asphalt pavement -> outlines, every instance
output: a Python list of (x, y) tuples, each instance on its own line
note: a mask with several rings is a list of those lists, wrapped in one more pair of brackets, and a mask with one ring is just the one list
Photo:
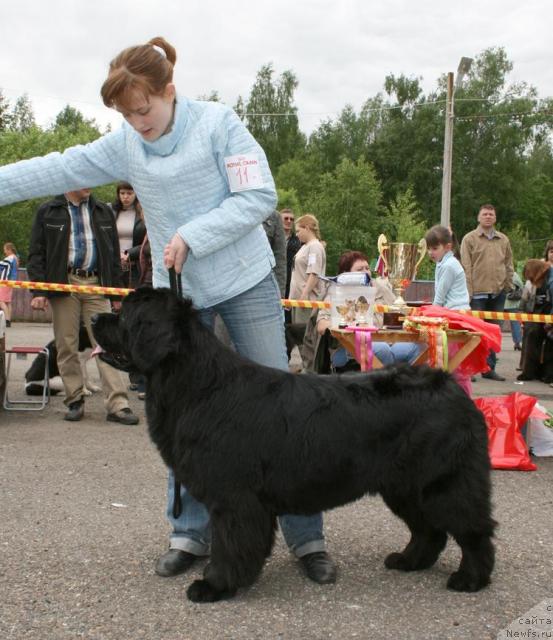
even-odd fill
[[(403, 549), (408, 537), (406, 527), (387, 510), (380, 498), (367, 498), (324, 515), (327, 545), (340, 570), (336, 585), (319, 586), (306, 580), (279, 535), (274, 552), (256, 585), (229, 601), (208, 605), (191, 604), (185, 597), (185, 587), (202, 572), (201, 561), (186, 575), (162, 579), (153, 572), (154, 561), (167, 547), (169, 528), (164, 517), (166, 478), (165, 466), (147, 436), (143, 403), (129, 391), (131, 408), (142, 418), (138, 426), (130, 427), (106, 422), (101, 393), (87, 399), (85, 419), (78, 423), (64, 422), (62, 397), (54, 397), (42, 412), (0, 412), (0, 640), (59, 640), (82, 638), (93, 640), (260, 639), (438, 639), (495, 638), (508, 624), (544, 600), (553, 598), (553, 493), (553, 458), (538, 458), (536, 472), (493, 471), (495, 517), (499, 522), (496, 539), (497, 557), (492, 586), (474, 595), (446, 591), (447, 576), (458, 567), (459, 548), (451, 541), (435, 566), (428, 571), (404, 574), (384, 569), (383, 560), (389, 552)], [(553, 409), (553, 388), (538, 382), (515, 383), (517, 354), (507, 334), (497, 370), (508, 378), (503, 383), (479, 379), (474, 385), (475, 395), (502, 395), (516, 391), (536, 395), (546, 408)], [(7, 331), (7, 345), (44, 345), (51, 337), (50, 325), (15, 323)], [(10, 379), (10, 391), (22, 392), (23, 373), (30, 361), (16, 361)], [(89, 369), (98, 378), (93, 362)]]

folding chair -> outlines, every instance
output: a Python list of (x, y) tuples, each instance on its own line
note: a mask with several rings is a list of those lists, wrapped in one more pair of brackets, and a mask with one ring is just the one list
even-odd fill
[[(7, 361), (6, 366), (5, 387), (3, 401), (3, 407), (7, 410), (21, 410), (38, 411), (44, 409), (49, 401), (49, 380), (48, 369), (49, 352), (46, 347), (18, 346), (17, 347), (7, 348), (5, 352)], [(17, 359), (27, 359), (27, 355), (39, 355), (37, 354), (44, 353), (46, 359), (45, 368), (45, 375), (43, 383), (43, 395), (38, 399), (10, 400), (8, 394), (9, 378), (11, 363), (11, 357), (15, 354)]]

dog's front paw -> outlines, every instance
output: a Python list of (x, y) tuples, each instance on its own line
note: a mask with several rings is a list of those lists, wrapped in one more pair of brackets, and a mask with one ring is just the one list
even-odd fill
[(214, 588), (210, 583), (205, 580), (196, 580), (187, 588), (187, 596), (189, 600), (196, 603), (213, 602), (233, 597), (236, 592), (234, 591), (221, 591)]
[(478, 591), (489, 584), (489, 579), (484, 580), (478, 576), (465, 574), (461, 571), (457, 571), (450, 575), (447, 584), (447, 588), (453, 590), (463, 592), (474, 592)]
[(389, 569), (393, 569), (403, 571), (412, 571), (413, 569), (410, 562), (408, 560), (402, 553), (395, 552), (390, 554), (386, 557), (384, 561), (385, 567)]
[(82, 390), (82, 395), (88, 397), (89, 397), (92, 395), (92, 391), (86, 387), (83, 387)]

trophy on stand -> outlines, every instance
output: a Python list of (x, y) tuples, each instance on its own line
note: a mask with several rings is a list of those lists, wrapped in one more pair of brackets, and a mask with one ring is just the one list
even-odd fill
[(421, 239), (418, 244), (406, 243), (389, 243), (385, 235), (381, 234), (378, 239), (378, 251), (384, 262), (389, 280), (397, 297), (393, 304), (399, 308), (407, 306), (403, 297), (403, 293), (415, 277), (417, 269), (426, 254), (427, 249), (425, 240)]

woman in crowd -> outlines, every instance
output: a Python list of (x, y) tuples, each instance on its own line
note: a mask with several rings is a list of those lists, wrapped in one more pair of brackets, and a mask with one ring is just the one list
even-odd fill
[[(315, 355), (313, 365), (309, 359), (309, 369), (315, 369), (319, 373), (329, 372), (322, 370), (328, 365), (314, 363), (325, 363), (325, 353), (321, 353), (321, 349), (329, 348), (330, 362), (330, 369), (338, 373), (343, 373), (349, 371), (356, 371), (360, 369), (359, 365), (352, 356), (350, 356), (345, 348), (336, 346), (330, 337), (331, 313), (329, 309), (321, 309), (318, 313), (314, 314), (310, 322), (316, 329), (319, 339), (315, 341), (313, 351)], [(417, 343), (397, 343), (391, 344), (380, 341), (373, 341), (372, 345), (374, 354), (383, 365), (392, 364), (396, 362), (409, 362), (415, 360), (421, 350)], [(349, 272), (365, 272), (370, 274), (368, 259), (364, 253), (357, 251), (348, 251), (341, 255), (338, 264), (338, 274)], [(375, 303), (386, 305), (392, 304), (396, 297), (387, 279), (377, 278), (370, 283), (376, 288)], [(375, 314), (375, 326), (382, 327), (382, 314)], [(330, 300), (330, 295), (327, 290), (324, 300)], [(313, 330), (309, 328), (309, 336), (314, 336)], [(308, 337), (307, 341), (313, 344), (313, 337)]]
[[(274, 258), (261, 223), (276, 207), (276, 190), (264, 152), (235, 113), (221, 103), (192, 101), (177, 92), (172, 77), (177, 52), (165, 39), (157, 37), (147, 43), (127, 48), (113, 59), (101, 91), (105, 106), (119, 110), (125, 121), (121, 129), (108, 133), (90, 144), (0, 167), (0, 204), (117, 181), (130, 182), (142, 204), (152, 253), (154, 287), (169, 287), (168, 267), (181, 274), (183, 294), (192, 298), (204, 322), (211, 327), (215, 311), (221, 315), (238, 352), (256, 362), (288, 371), (278, 286), (273, 275)], [(210, 553), (209, 512), (182, 487), (182, 513), (178, 519), (172, 517), (174, 478), (169, 473), (168, 514), (173, 529), (169, 550), (157, 561), (156, 572), (165, 577), (186, 571), (198, 557)], [(309, 578), (320, 583), (334, 582), (337, 571), (325, 550), (321, 514), (280, 516), (279, 521), (288, 544)]]
[[(15, 245), (10, 242), (6, 242), (3, 247), (4, 257), (2, 261), (4, 268), (2, 271), (4, 280), (17, 280), (18, 264), (18, 258), (16, 252)], [(11, 327), (11, 313), (13, 288), (5, 286), (0, 286), (0, 308), (4, 313), (7, 327)]]
[[(324, 276), (326, 269), (326, 251), (321, 239), (318, 219), (313, 214), (305, 214), (296, 220), (296, 234), (302, 245), (295, 255), (290, 287), (290, 299), (309, 300), (320, 300), (324, 294), (325, 290), (324, 282), (317, 276)], [(311, 313), (310, 309), (293, 308), (293, 323), (306, 323)]]
[(138, 286), (140, 277), (139, 254), (146, 230), (141, 207), (131, 184), (127, 182), (118, 182), (116, 189), (116, 200), (111, 206), (115, 214), (120, 247), (122, 269), (125, 286), (131, 288)]
[(546, 245), (544, 251), (544, 260), (553, 266), (553, 238), (546, 243)]
[[(524, 326), (521, 365), (522, 370), (517, 379), (522, 381), (538, 379), (548, 383), (553, 383), (553, 326), (548, 324), (533, 322), (525, 322)], [(550, 314), (553, 307), (553, 283), (552, 274), (553, 268), (549, 261), (530, 259), (525, 265), (523, 275), (526, 281), (521, 300), (520, 308), (522, 312), (542, 314)]]

